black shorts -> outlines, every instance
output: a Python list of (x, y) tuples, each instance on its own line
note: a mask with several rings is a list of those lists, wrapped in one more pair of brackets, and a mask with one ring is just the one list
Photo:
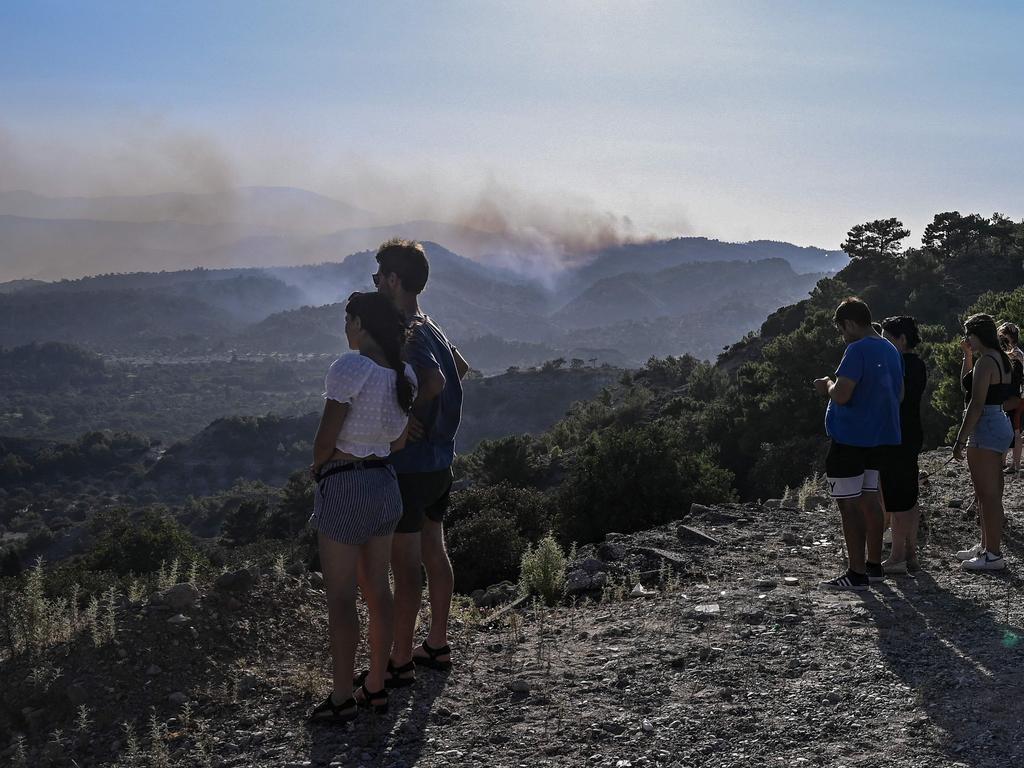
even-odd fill
[(917, 505), (919, 492), (918, 477), (919, 479), (918, 452), (915, 446), (900, 446), (892, 448), (880, 474), (881, 486), (887, 511), (895, 513), (908, 511)]
[(398, 481), (403, 507), (403, 513), (394, 533), (416, 533), (421, 532), (425, 517), (437, 523), (442, 522), (449, 506), (451, 489), (453, 481), (453, 470), (449, 467), (445, 469), (432, 472), (398, 474)]
[(832, 440), (826, 459), (826, 477), (832, 497), (837, 500), (859, 498), (863, 492), (879, 492), (879, 471), (886, 462), (892, 446), (861, 447), (842, 444)]

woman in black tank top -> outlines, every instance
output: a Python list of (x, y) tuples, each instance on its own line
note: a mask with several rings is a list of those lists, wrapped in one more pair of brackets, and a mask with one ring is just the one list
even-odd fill
[(981, 543), (956, 553), (967, 571), (1001, 570), (1006, 566), (1001, 551), (1001, 539), (1004, 522), (1002, 461), (1005, 451), (1012, 440), (1012, 428), (1003, 408), (1004, 402), (1015, 396), (1011, 363), (999, 344), (995, 322), (989, 315), (980, 314), (970, 317), (964, 324), (962, 377), (967, 405), (954, 447), (954, 458), (962, 459), (966, 448), (968, 465), (976, 493), (981, 522)]

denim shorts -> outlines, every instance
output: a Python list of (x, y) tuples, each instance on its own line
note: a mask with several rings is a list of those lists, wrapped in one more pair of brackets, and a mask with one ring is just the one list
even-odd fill
[(967, 447), (989, 450), (1003, 453), (1011, 447), (1014, 439), (1014, 432), (1009, 418), (1000, 405), (985, 405), (974, 431), (967, 439)]

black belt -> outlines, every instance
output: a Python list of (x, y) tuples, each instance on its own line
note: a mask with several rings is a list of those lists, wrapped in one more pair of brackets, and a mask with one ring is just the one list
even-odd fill
[(332, 467), (324, 471), (318, 472), (315, 479), (318, 483), (324, 479), (335, 474), (352, 470), (358, 470), (380, 468), (384, 468), (390, 466), (390, 462), (385, 459), (373, 459), (371, 460), (364, 460), (347, 463)]

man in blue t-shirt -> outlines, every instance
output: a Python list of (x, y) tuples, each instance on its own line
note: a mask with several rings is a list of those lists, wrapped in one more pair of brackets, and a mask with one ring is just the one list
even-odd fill
[[(377, 252), (378, 271), (372, 277), (379, 292), (389, 297), (407, 319), (411, 335), (405, 349), (406, 361), (414, 368), (418, 382), (406, 447), (391, 456), (402, 494), (403, 513), (393, 537), (391, 562), (394, 579), (394, 638), (386, 683), (388, 687), (402, 687), (415, 681), (415, 665), (445, 669), (452, 665), (446, 630), (455, 581), (445, 545), (443, 521), (449, 505), (456, 434), (461, 420), (463, 396), (462, 381), (470, 367), (455, 346), (451, 344), (440, 327), (422, 312), (417, 300), (429, 277), (429, 266), (422, 244), (405, 240), (389, 240)], [(430, 627), (421, 646), (412, 648), (422, 592), (421, 562), (426, 572), (431, 613)]]
[(873, 329), (869, 307), (861, 300), (853, 297), (844, 300), (836, 310), (833, 320), (848, 346), (834, 377), (819, 378), (813, 383), (818, 393), (829, 398), (824, 425), (831, 441), (826, 463), (826, 477), (841, 514), (849, 566), (846, 574), (822, 583), (825, 588), (864, 591), (870, 583), (885, 580), (881, 562), (884, 526), (883, 513), (879, 498), (879, 472), (891, 447), (901, 444), (900, 405), (903, 395), (903, 361), (900, 352)]

